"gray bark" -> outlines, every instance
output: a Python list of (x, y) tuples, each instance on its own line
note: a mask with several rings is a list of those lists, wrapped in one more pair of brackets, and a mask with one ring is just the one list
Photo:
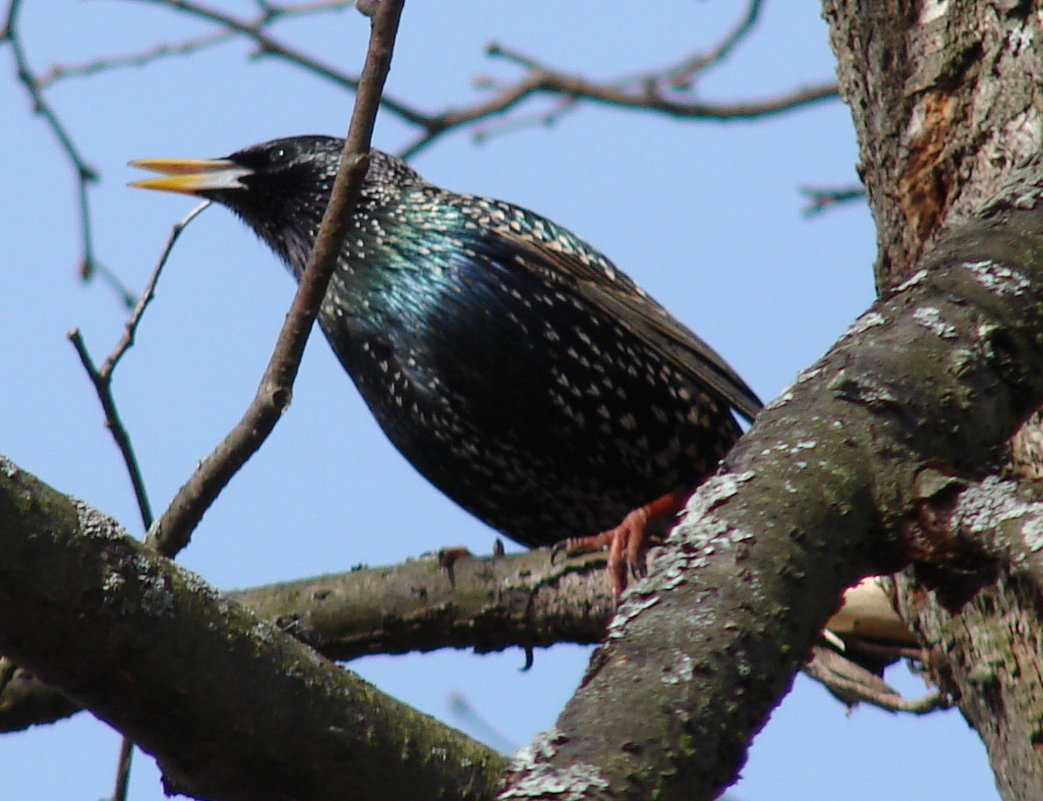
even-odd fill
[(547, 738), (517, 761), (508, 798), (550, 798), (554, 787), (567, 786), (581, 798), (710, 798), (736, 776), (749, 741), (783, 692), (845, 587), (868, 573), (888, 572), (907, 558), (944, 572), (962, 548), (923, 516), (949, 483), (978, 475), (1002, 454), (1006, 440), (1043, 398), (1043, 373), (1035, 368), (1043, 354), (1043, 172), (1037, 162), (982, 214), (941, 240), (912, 276), (881, 299), (788, 391), (768, 407), (728, 457), (723, 472), (698, 489), (647, 580), (623, 604), (578, 691)]
[[(1043, 136), (1043, 56), (1040, 18), (1033, 3), (915, 2), (870, 4), (849, 0), (833, 0), (824, 4), (838, 63), (838, 76), (859, 136), (861, 166), (878, 232), (877, 286), (886, 287), (907, 274), (927, 246), (963, 220), (1010, 175), (1012, 168), (1039, 153)], [(1043, 689), (1038, 639), (1040, 583), (1002, 563), (980, 591), (953, 589), (953, 579), (909, 571), (897, 580), (901, 606), (911, 626), (920, 632), (936, 682), (959, 701), (961, 710), (985, 741), (1001, 793), (1008, 799), (1043, 798)], [(1037, 417), (1013, 438), (1005, 467), (1033, 479), (1043, 475), (1043, 438)], [(976, 468), (977, 474), (1001, 468), (984, 460)], [(1038, 363), (1025, 363), (1022, 369), (1038, 369)]]
[(499, 754), (390, 698), (208, 587), (202, 580), (127, 536), (109, 517), (52, 489), (0, 458), (0, 645), (5, 654), (117, 728), (158, 759), (167, 790), (212, 799), (366, 799), (411, 798), (489, 799), (505, 760)]

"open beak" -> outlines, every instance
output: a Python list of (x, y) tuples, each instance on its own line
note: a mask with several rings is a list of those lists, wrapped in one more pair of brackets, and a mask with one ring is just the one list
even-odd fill
[(129, 185), (135, 187), (190, 194), (198, 194), (205, 191), (212, 190), (247, 189), (239, 179), (252, 173), (250, 169), (225, 159), (209, 160), (174, 159), (142, 159), (128, 162), (132, 166), (150, 170), (163, 174), (162, 176), (133, 181)]

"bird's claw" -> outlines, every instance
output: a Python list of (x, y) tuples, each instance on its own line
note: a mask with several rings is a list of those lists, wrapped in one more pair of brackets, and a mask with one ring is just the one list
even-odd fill
[(593, 536), (569, 538), (558, 542), (552, 549), (552, 561), (561, 553), (570, 556), (608, 548), (607, 567), (614, 602), (618, 604), (631, 576), (636, 579), (643, 577), (648, 573), (645, 556), (653, 537), (659, 533), (660, 526), (671, 522), (683, 505), (688, 493), (678, 489), (629, 512), (618, 525)]

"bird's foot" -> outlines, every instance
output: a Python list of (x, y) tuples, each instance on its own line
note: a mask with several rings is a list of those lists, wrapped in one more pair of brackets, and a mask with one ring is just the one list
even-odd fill
[(629, 575), (640, 577), (646, 573), (645, 555), (653, 537), (669, 526), (684, 505), (689, 493), (685, 490), (676, 490), (628, 513), (616, 527), (591, 536), (569, 538), (555, 544), (553, 554), (563, 553), (569, 556), (608, 548), (607, 569), (614, 601), (618, 604), (623, 591), (627, 587)]
[(464, 546), (448, 546), (439, 550), (436, 555), (439, 566), (445, 570), (451, 587), (455, 590), (455, 572), (454, 567), (456, 562), (463, 558), (468, 558), (472, 556), (471, 552)]

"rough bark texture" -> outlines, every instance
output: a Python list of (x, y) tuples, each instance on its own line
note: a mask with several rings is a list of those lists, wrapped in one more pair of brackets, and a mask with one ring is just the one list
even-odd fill
[(391, 654), (448, 648), (469, 648), (480, 654), (520, 646), (531, 648), (566, 642), (593, 644), (600, 641), (612, 607), (603, 554), (589, 554), (575, 559), (551, 558), (550, 548), (498, 557), (460, 557), (448, 568), (435, 558), (410, 560), (401, 565), (370, 569), (230, 593), (232, 597), (331, 658), (347, 661), (370, 653)]
[(697, 491), (649, 576), (623, 603), (579, 690), (549, 734), (519, 757), (504, 798), (553, 798), (565, 787), (577, 798), (710, 798), (737, 774), (748, 742), (783, 692), (844, 587), (866, 574), (895, 568), (901, 551), (932, 562), (952, 560), (946, 543), (923, 542), (923, 507), (938, 502), (939, 486), (947, 476), (977, 476), (998, 460), (1007, 439), (1042, 399), (1043, 373), (1035, 368), (1043, 354), (1043, 177), (1038, 162), (980, 218), (946, 238), (916, 273), (872, 306), (826, 355), (765, 411), (728, 457), (724, 470)]
[(197, 577), (126, 536), (113, 521), (59, 493), (0, 458), (0, 638), (2, 651), (129, 736), (160, 763), (168, 790), (210, 799), (288, 799), (490, 798), (505, 760), (495, 752), (386, 696), (212, 590)]
[[(434, 555), (409, 560), (399, 565), (356, 570), (226, 593), (227, 597), (240, 603), (265, 620), (331, 659), (348, 660), (370, 653), (391, 654), (447, 648), (467, 648), (479, 653), (513, 647), (526, 649), (531, 660), (539, 661), (534, 648), (565, 642), (591, 644), (600, 642), (615, 608), (605, 576), (605, 556), (601, 552), (569, 558), (552, 558), (549, 548), (514, 554), (458, 558), (449, 569)], [(863, 583), (846, 594), (841, 612), (829, 621), (829, 630), (846, 642), (847, 654), (858, 654), (859, 644), (872, 650), (872, 642), (917, 644), (893, 610), (889, 594), (877, 581)], [(23, 729), (74, 714), (81, 708), (55, 689), (8, 662), (0, 661), (0, 732)], [(802, 669), (848, 703), (867, 701), (892, 709), (929, 710), (936, 696), (912, 700), (902, 698), (875, 675), (830, 648), (820, 647)], [(1036, 526), (1035, 518), (1019, 510), (1017, 523)], [(966, 526), (954, 512), (950, 521), (955, 530)], [(89, 657), (66, 650), (67, 657), (74, 661)], [(58, 642), (67, 639), (61, 631), (51, 631)]]
[[(824, 5), (835, 51), (842, 94), (849, 103), (859, 137), (861, 166), (878, 232), (877, 286), (883, 288), (905, 275), (940, 233), (963, 220), (1001, 185), (1014, 166), (1039, 153), (1043, 134), (1043, 57), (1041, 21), (1036, 3), (927, 0), (880, 4), (846, 0), (828, 0)], [(1004, 571), (966, 603), (944, 604), (910, 573), (897, 581), (903, 610), (931, 650), (931, 664), (941, 686), (958, 698), (963, 713), (984, 739), (1001, 793), (1011, 799), (1043, 798), (1043, 694), (1041, 676), (1039, 584), (1023, 575), (1015, 580)], [(1022, 474), (1036, 478), (1043, 474), (1038, 417), (1012, 440), (1012, 463)], [(951, 584), (954, 578), (934, 576), (933, 584)]]
[(908, 272), (943, 228), (966, 218), (998, 190), (1011, 168), (1036, 154), (1040, 149), (1043, 64), (1037, 43), (1041, 25), (1031, 3), (917, 0), (867, 4), (856, 0), (826, 0), (824, 8), (838, 65), (841, 93), (851, 109), (860, 145), (860, 171), (867, 188), (878, 233), (877, 285), (882, 290)]

